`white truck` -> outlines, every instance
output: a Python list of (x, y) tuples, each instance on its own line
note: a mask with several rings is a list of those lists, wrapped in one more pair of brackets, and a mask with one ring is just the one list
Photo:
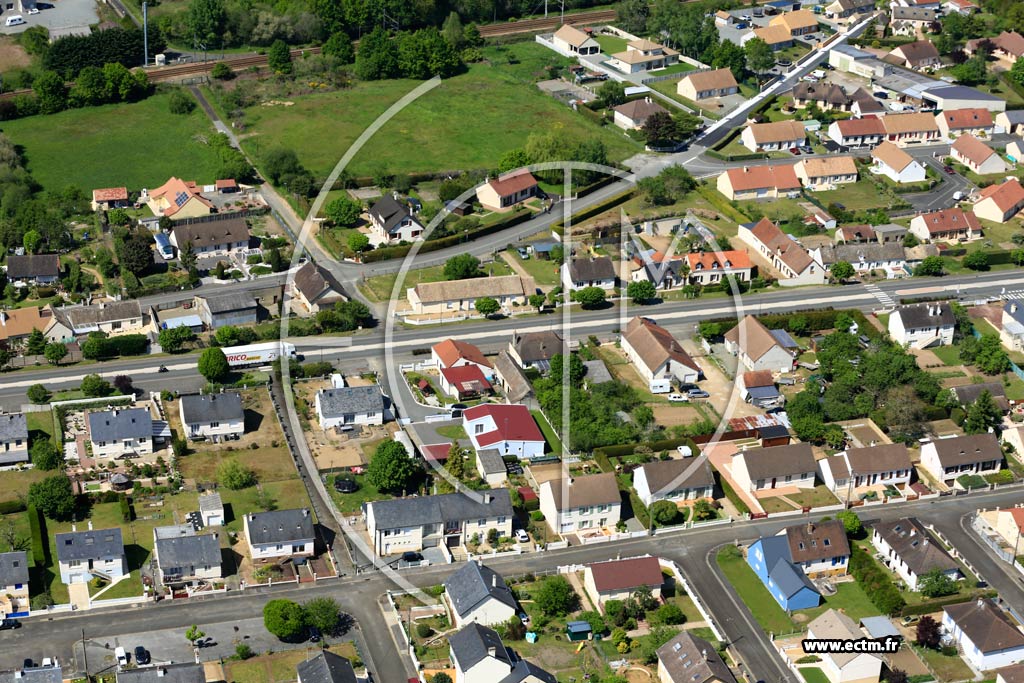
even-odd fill
[(255, 344), (227, 347), (222, 349), (231, 367), (240, 367), (254, 365), (266, 365), (283, 356), (293, 359), (297, 357), (294, 345), (286, 342), (275, 341)]

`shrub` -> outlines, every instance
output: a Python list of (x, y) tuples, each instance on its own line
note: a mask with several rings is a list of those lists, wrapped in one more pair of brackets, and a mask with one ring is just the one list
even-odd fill
[(859, 547), (854, 547), (849, 564), (849, 572), (865, 591), (871, 601), (883, 614), (890, 615), (898, 614), (905, 607), (905, 602), (893, 582), (878, 566), (866, 551)]
[(125, 495), (121, 495), (119, 498), (120, 513), (124, 522), (131, 522), (134, 517), (130, 499)]
[(27, 508), (27, 514), (29, 518), (31, 541), (31, 549), (33, 562), (36, 567), (41, 567), (45, 565), (46, 559), (45, 550), (47, 539), (44, 537), (42, 529), (42, 518), (35, 506), (29, 505)]
[(172, 93), (169, 102), (169, 110), (172, 114), (185, 115), (190, 114), (196, 107), (196, 103), (194, 99), (184, 92), (179, 90)]
[(428, 624), (421, 622), (416, 625), (416, 634), (419, 638), (424, 639), (430, 636), (433, 630)]
[(539, 510), (534, 510), (530, 512), (530, 517), (531, 521), (538, 522), (544, 522), (545, 518), (544, 514)]

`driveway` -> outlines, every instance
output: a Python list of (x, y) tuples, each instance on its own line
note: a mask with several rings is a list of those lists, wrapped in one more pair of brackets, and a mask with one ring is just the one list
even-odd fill
[(913, 155), (918, 159), (938, 173), (942, 180), (938, 186), (929, 192), (924, 193), (904, 195), (905, 199), (918, 211), (933, 211), (952, 207), (959, 203), (954, 198), (955, 192), (962, 192), (964, 198), (968, 197), (975, 188), (966, 178), (958, 173), (954, 174), (945, 173), (941, 160), (949, 150), (944, 146), (933, 148), (933, 151), (939, 154), (938, 158), (931, 156)]
[[(33, 26), (43, 26), (53, 34), (59, 34), (68, 29), (78, 29), (83, 34), (89, 34), (89, 26), (99, 22), (95, 0), (60, 0), (59, 3), (42, 2), (38, 3), (39, 13), (32, 15), (17, 10), (15, 5), (15, 9), (7, 10), (0, 14), (0, 19), (5, 19), (11, 16), (20, 15), (24, 18), (26, 23), (17, 26), (7, 27), (0, 22), (0, 33), (11, 35), (21, 33)], [(5, 7), (14, 0), (6, 0), (0, 6)]]

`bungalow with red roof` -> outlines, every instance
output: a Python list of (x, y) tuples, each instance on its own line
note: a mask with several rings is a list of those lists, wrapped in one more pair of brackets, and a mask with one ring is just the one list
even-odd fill
[(447, 339), (432, 346), (431, 353), (433, 364), (440, 369), (458, 367), (468, 365), (476, 365), (485, 376), (489, 378), (493, 376), (493, 367), (478, 347), (469, 343), (452, 339)]
[(184, 181), (176, 177), (171, 177), (168, 181), (158, 188), (151, 190), (142, 190), (139, 201), (146, 202), (155, 216), (165, 216), (176, 219), (194, 218), (209, 215), (214, 212), (213, 204), (200, 194), (195, 181)]
[(126, 187), (95, 189), (92, 192), (92, 198), (91, 207), (93, 211), (106, 210), (130, 206), (129, 195)]
[(936, 122), (942, 135), (947, 138), (952, 139), (960, 135), (969, 134), (977, 136), (990, 136), (994, 133), (995, 129), (992, 113), (988, 109), (980, 108), (965, 108), (944, 111), (936, 115)]
[(796, 174), (794, 164), (788, 163), (756, 165), (726, 169), (717, 179), (717, 190), (730, 200), (757, 200), (776, 199), (801, 190), (801, 183)]
[(643, 99), (635, 100), (613, 107), (613, 121), (615, 125), (625, 130), (637, 130), (642, 128), (653, 114), (669, 114), (668, 110), (648, 97)]
[(486, 210), (493, 211), (507, 211), (534, 196), (538, 193), (538, 184), (533, 175), (527, 169), (519, 169), (488, 180), (477, 189), (477, 199)]
[(923, 182), (927, 176), (927, 171), (922, 164), (896, 145), (887, 141), (883, 141), (872, 150), (871, 155), (874, 163), (871, 169), (872, 173), (885, 176), (896, 183), (904, 183)]
[(638, 590), (648, 588), (655, 599), (660, 598), (662, 586), (665, 580), (657, 557), (646, 556), (626, 559), (605, 561), (586, 565), (584, 569), (584, 587), (592, 603), (602, 609), (608, 600), (627, 600)]
[(479, 451), (489, 449), (497, 450), (500, 455), (513, 455), (523, 459), (543, 457), (545, 445), (544, 437), (526, 406), (518, 404), (508, 405), (482, 404), (463, 411), (463, 426), (475, 450)]
[(744, 251), (729, 250), (718, 252), (687, 253), (686, 258), (689, 270), (688, 278), (691, 284), (706, 285), (726, 281), (729, 275), (733, 276), (738, 282), (746, 282), (751, 279), (752, 265), (749, 257)]
[(215, 181), (215, 191), (221, 194), (226, 194), (237, 193), (240, 189), (236, 180), (232, 178), (230, 179), (219, 179)]
[(828, 129), (828, 136), (837, 144), (847, 147), (859, 147), (876, 145), (884, 139), (885, 127), (880, 118), (872, 118), (848, 119), (832, 122)]
[(971, 40), (966, 43), (965, 52), (973, 55), (983, 41), (990, 41), (993, 49), (993, 56), (1003, 59), (1012, 64), (1024, 55), (1024, 36), (1014, 31), (1004, 31), (994, 38), (988, 39), (983, 38)]
[(443, 391), (450, 396), (460, 401), (480, 397), (492, 393), (492, 385), (484, 375), (480, 367), (474, 364), (440, 368), (440, 384)]
[(767, 218), (762, 218), (758, 223), (751, 225), (741, 225), (738, 234), (739, 239), (752, 248), (770, 263), (779, 276), (780, 284), (791, 286), (807, 284), (825, 284), (826, 270), (821, 262), (792, 237), (784, 233)]
[(974, 213), (980, 218), (1003, 224), (1024, 209), (1024, 189), (1018, 179), (1014, 178), (998, 185), (992, 185), (981, 190), (979, 194), (980, 198), (973, 208)]
[(910, 227), (910, 232), (921, 241), (938, 242), (966, 241), (982, 236), (982, 228), (974, 211), (965, 211), (957, 206), (949, 209), (920, 214), (911, 220)]
[(951, 146), (951, 156), (977, 174), (982, 175), (1006, 172), (1007, 164), (997, 152), (973, 135), (968, 133), (959, 136)]
[(751, 123), (741, 132), (740, 139), (742, 144), (753, 152), (768, 151), (780, 151), (802, 146), (806, 144), (806, 130), (802, 123), (795, 121), (786, 120), (766, 123)]

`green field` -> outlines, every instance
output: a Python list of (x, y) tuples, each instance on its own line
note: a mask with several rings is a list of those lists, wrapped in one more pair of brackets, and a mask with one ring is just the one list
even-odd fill
[[(530, 132), (571, 132), (578, 138), (597, 138), (607, 145), (610, 160), (619, 161), (641, 151), (640, 145), (621, 135), (617, 129), (597, 125), (537, 89), (531, 82), (534, 77), (547, 78), (542, 67), (552, 53), (533, 43), (515, 45), (514, 64), (508, 64), (509, 54), (486, 51), (495, 61), (471, 65), (465, 74), (451, 78), (407, 106), (373, 136), (348, 167), (356, 175), (372, 174), (381, 168), (393, 173), (495, 168), (503, 153), (523, 146)], [(273, 147), (294, 148), (303, 164), (319, 177), (327, 175), (359, 135), (385, 110), (421, 83), (409, 80), (357, 82), (350, 89), (288, 98), (292, 105), (254, 106), (244, 110), (249, 133), (241, 143), (254, 156)]]
[(220, 163), (215, 152), (196, 138), (201, 135), (210, 136), (213, 128), (200, 108), (188, 115), (173, 115), (168, 110), (169, 94), (160, 93), (141, 102), (70, 110), (49, 116), (35, 116), (2, 123), (2, 131), (16, 144), (23, 147), (28, 169), (45, 189), (59, 190), (69, 185), (75, 185), (86, 191), (109, 186), (126, 186), (131, 190), (157, 187), (173, 175), (200, 182), (213, 182)]
[[(380, 302), (390, 301), (394, 285), (398, 277), (397, 273), (381, 275), (369, 277), (360, 284), (361, 291), (371, 300)], [(436, 282), (444, 280), (443, 266), (433, 266), (425, 268), (414, 269), (407, 272), (398, 295), (400, 299), (405, 297), (406, 290), (424, 282)], [(512, 268), (502, 261), (495, 261), (482, 266), (483, 271), (492, 276), (501, 276), (514, 274)]]

